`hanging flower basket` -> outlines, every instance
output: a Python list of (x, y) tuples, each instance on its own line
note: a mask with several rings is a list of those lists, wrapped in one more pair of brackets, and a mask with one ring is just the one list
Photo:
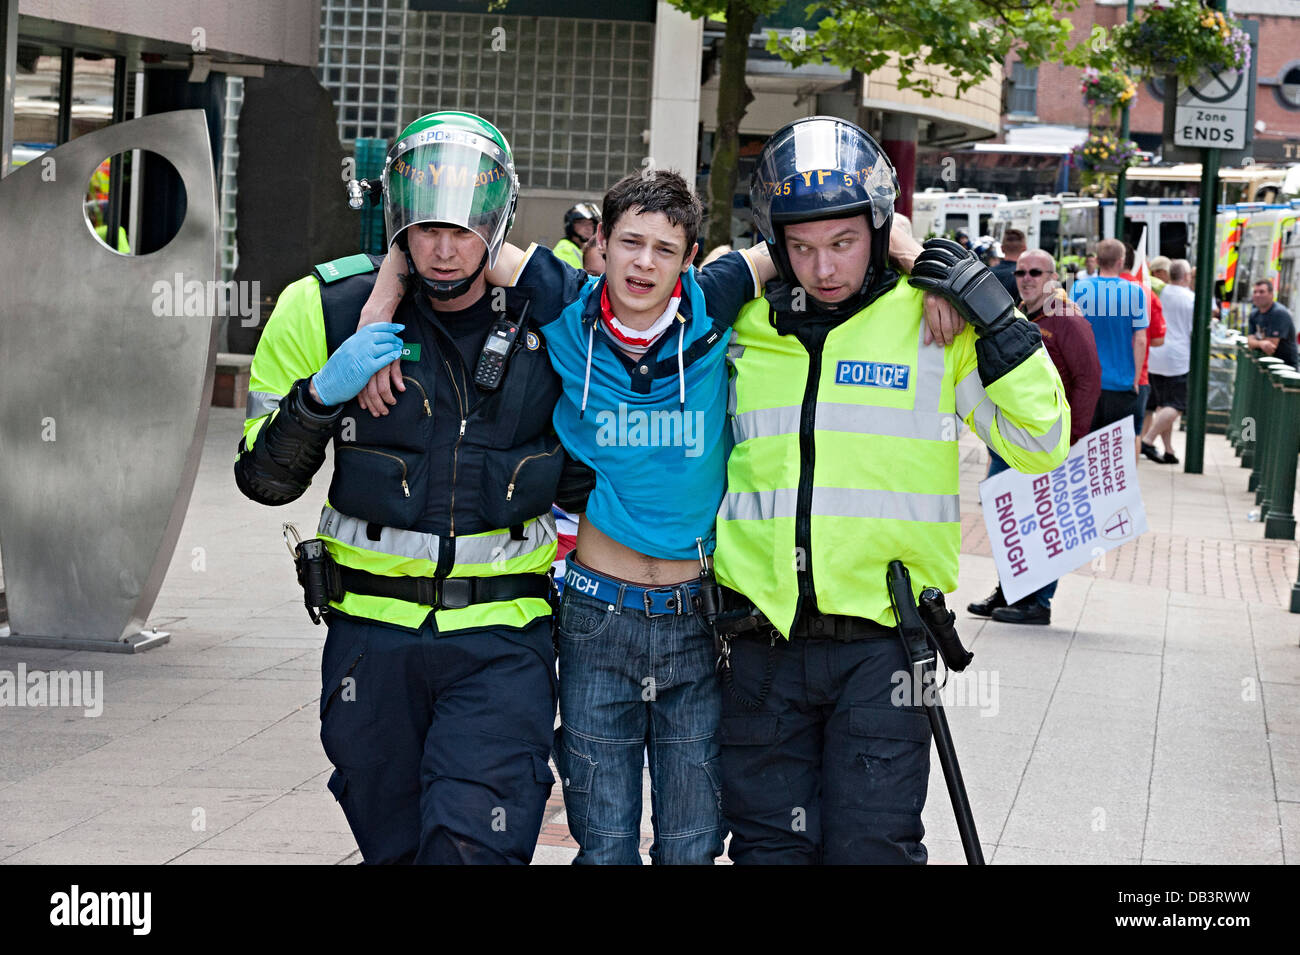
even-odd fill
[(1141, 17), (1114, 28), (1111, 34), (1114, 47), (1124, 63), (1149, 78), (1176, 74), (1184, 83), (1191, 83), (1206, 69), (1216, 73), (1246, 71), (1250, 65), (1250, 38), (1235, 20), (1225, 17), (1223, 13), (1205, 7), (1197, 0), (1174, 0), (1168, 4), (1152, 4), (1143, 11)]
[(1093, 131), (1084, 142), (1074, 148), (1070, 154), (1070, 165), (1086, 173), (1102, 173), (1115, 172), (1136, 164), (1139, 160), (1137, 144), (1131, 140), (1121, 140), (1109, 131)]
[(1137, 86), (1129, 76), (1121, 72), (1102, 72), (1092, 67), (1085, 69), (1081, 84), (1081, 91), (1086, 105), (1091, 109), (1113, 113), (1127, 106), (1132, 106), (1136, 98)]

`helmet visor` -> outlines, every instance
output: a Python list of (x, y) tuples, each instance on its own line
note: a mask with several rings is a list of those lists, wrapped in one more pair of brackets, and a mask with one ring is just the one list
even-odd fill
[(772, 224), (834, 216), (837, 212), (870, 206), (871, 226), (881, 229), (892, 212), (897, 189), (889, 161), (872, 141), (851, 125), (825, 119), (797, 123), (780, 132), (765, 146), (755, 170), (751, 190), (756, 225), (767, 240), (776, 241)]
[(489, 254), (489, 264), (494, 265), (508, 228), (518, 184), (509, 156), (493, 141), (465, 130), (429, 129), (400, 141), (390, 149), (383, 172), (386, 224), (391, 242), (410, 225), (426, 222), (446, 223), (471, 230), (484, 242)]

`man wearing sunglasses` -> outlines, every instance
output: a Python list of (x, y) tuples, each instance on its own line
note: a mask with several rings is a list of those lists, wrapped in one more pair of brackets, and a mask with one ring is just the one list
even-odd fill
[[(1060, 287), (1052, 257), (1040, 248), (1021, 253), (1014, 269), (1020, 311), (1038, 325), (1046, 349), (1061, 378), (1071, 410), (1071, 446), (1088, 433), (1101, 387), (1101, 370), (1091, 326), (1077, 306), (1070, 302)], [(1045, 625), (1050, 623), (1050, 604), (1058, 582), (1052, 581), (1039, 590), (1010, 605), (1005, 600), (1000, 583), (987, 599), (968, 605), (968, 612), (1002, 622)], [(990, 448), (989, 476), (1005, 471), (1010, 466)]]

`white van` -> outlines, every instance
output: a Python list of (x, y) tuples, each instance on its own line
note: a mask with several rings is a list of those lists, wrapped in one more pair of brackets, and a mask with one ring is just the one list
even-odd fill
[(982, 193), (974, 189), (964, 188), (951, 193), (935, 186), (913, 195), (911, 223), (913, 235), (920, 242), (935, 236), (954, 238), (958, 231), (964, 231), (973, 244), (980, 235), (989, 234), (994, 211), (1000, 203), (1005, 203), (1007, 198), (1004, 194)]

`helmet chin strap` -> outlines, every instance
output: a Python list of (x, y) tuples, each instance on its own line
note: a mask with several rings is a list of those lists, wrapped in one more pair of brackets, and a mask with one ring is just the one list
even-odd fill
[(487, 249), (473, 272), (466, 277), (452, 281), (439, 281), (427, 278), (417, 269), (406, 243), (401, 243), (406, 257), (408, 269), (408, 280), (417, 276), (425, 292), (440, 301), (453, 300), (466, 294), (487, 265), (488, 257)]

